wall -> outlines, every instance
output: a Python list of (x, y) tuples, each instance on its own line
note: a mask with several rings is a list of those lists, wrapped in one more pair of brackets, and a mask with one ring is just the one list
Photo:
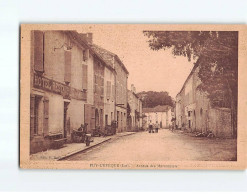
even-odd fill
[(149, 113), (145, 113), (148, 126), (151, 122), (151, 124), (156, 124), (156, 121), (158, 121), (160, 128), (169, 128), (169, 126), (167, 112), (147, 112)]
[(209, 99), (207, 97), (207, 93), (197, 90), (198, 86), (201, 82), (198, 76), (199, 67), (197, 67), (190, 76), (190, 77), (185, 84), (183, 89), (181, 91), (177, 96), (176, 103), (176, 123), (177, 125), (182, 122), (182, 129), (186, 129), (190, 131), (206, 132), (211, 131), (218, 137), (231, 137), (231, 116), (229, 113), (230, 111), (226, 109), (215, 109), (211, 108)]
[(209, 126), (209, 130), (213, 132), (213, 134), (217, 137), (230, 138), (233, 136), (231, 128), (231, 113), (230, 109), (224, 108), (217, 108), (213, 109), (210, 109), (209, 114), (209, 119), (210, 121)]
[[(104, 108), (104, 126), (109, 125), (111, 125), (111, 123), (114, 119), (115, 120), (115, 84), (115, 75), (113, 71), (105, 67), (104, 72)], [(106, 114), (108, 117), (108, 124), (106, 124), (105, 120)], [(111, 84), (109, 85), (109, 87), (107, 83)]]
[[(65, 137), (64, 130), (64, 103), (67, 102), (68, 106), (66, 122), (66, 133), (68, 140), (73, 129), (78, 129), (82, 123), (84, 125), (84, 104), (86, 103), (87, 95), (85, 91), (83, 91), (83, 87), (87, 82), (88, 78), (84, 77), (84, 70), (88, 70), (86, 75), (90, 75), (92, 79), (92, 59), (90, 68), (86, 69), (83, 69), (83, 65), (88, 65), (88, 62), (83, 61), (83, 52), (84, 48), (65, 31), (43, 31), (43, 63), (44, 71), (37, 73), (34, 69), (34, 49), (35, 51), (34, 42), (34, 32), (32, 32), (31, 42), (32, 46), (31, 59), (31, 95), (42, 97), (38, 108), (39, 112), (39, 131), (34, 140), (31, 140), (31, 147), (36, 148), (31, 152), (36, 152), (47, 148), (50, 144), (45, 143), (44, 137), (59, 134)], [(34, 75), (37, 75), (55, 86), (59, 88), (58, 92), (53, 90), (49, 90), (42, 85), (37, 90), (37, 82), (35, 87), (33, 81)], [(92, 102), (92, 86), (88, 90), (90, 94), (89, 102)], [(85, 94), (85, 99), (81, 98), (81, 94)], [(91, 81), (89, 86), (93, 85)], [(70, 48), (66, 46), (73, 46)]]
[[(127, 99), (128, 95), (127, 88), (127, 74), (123, 69), (115, 57), (114, 59), (114, 67), (116, 71), (116, 104), (122, 104), (118, 106), (116, 106), (116, 115), (118, 111), (119, 112), (119, 116), (121, 119), (121, 115), (123, 116), (122, 120), (119, 120), (118, 123), (117, 132), (127, 131)], [(117, 115), (116, 118), (117, 120)]]

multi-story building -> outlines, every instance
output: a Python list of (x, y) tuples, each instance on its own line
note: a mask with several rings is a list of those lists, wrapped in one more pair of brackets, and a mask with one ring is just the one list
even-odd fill
[(31, 78), (30, 117), (31, 153), (43, 150), (49, 148), (53, 140), (58, 139), (70, 139), (71, 130), (79, 128), (81, 124), (84, 124), (84, 107), (87, 102), (92, 102), (92, 89), (88, 88), (88, 77), (92, 77), (92, 71), (89, 71), (88, 67), (92, 67), (92, 60), (86, 60), (86, 53), (88, 53), (88, 46), (82, 43), (74, 33), (70, 31), (31, 31)]
[(187, 78), (182, 88), (176, 97), (176, 126), (179, 128), (186, 129), (190, 131), (209, 132), (213, 132), (215, 136), (224, 137), (231, 137), (232, 135), (231, 122), (231, 118), (230, 109), (226, 108), (212, 108), (209, 100), (206, 93), (197, 89), (197, 88), (201, 82), (198, 76), (200, 66), (194, 66), (191, 72)]
[(37, 152), (51, 147), (53, 141), (63, 140), (70, 141), (72, 131), (77, 129), (82, 125), (87, 124), (87, 130), (90, 132), (99, 127), (103, 132), (108, 124), (110, 126), (113, 121), (117, 121), (117, 131), (120, 132), (126, 130), (127, 107), (127, 85), (128, 71), (116, 54), (114, 54), (97, 46), (92, 43), (92, 33), (80, 34), (75, 31), (31, 31), (31, 63), (30, 124), (30, 133), (31, 137), (30, 145), (31, 153)]
[(103, 113), (104, 119), (102, 123), (105, 128), (107, 125), (111, 125), (116, 119), (116, 109), (115, 111), (116, 98), (115, 93), (116, 95), (116, 73), (112, 57), (112, 54), (108, 51), (94, 44), (90, 45), (94, 51), (104, 60), (105, 64), (102, 74), (104, 74), (104, 81), (103, 85), (104, 91), (104, 97), (103, 99), (104, 109)]
[[(105, 116), (107, 119), (109, 125), (109, 120), (111, 116), (111, 121), (114, 117), (117, 124), (117, 132), (119, 132), (126, 131), (127, 121), (127, 81), (129, 72), (128, 72), (126, 68), (117, 55), (97, 45), (93, 44), (92, 47), (107, 63), (109, 65), (108, 70), (104, 73), (108, 72), (108, 79), (106, 82), (106, 86), (108, 80), (108, 91), (110, 91), (110, 86), (111, 84), (112, 99), (111, 101), (106, 99), (105, 104), (106, 106), (107, 104), (109, 109), (105, 112)], [(113, 116), (112, 118), (113, 104), (115, 105), (114, 108)]]
[(129, 112), (127, 112), (127, 123), (128, 131), (133, 130), (131, 131), (135, 130), (134, 131), (138, 130), (142, 128), (142, 100), (137, 96), (136, 91), (136, 90), (133, 84), (131, 86), (131, 90), (128, 90), (128, 98)]

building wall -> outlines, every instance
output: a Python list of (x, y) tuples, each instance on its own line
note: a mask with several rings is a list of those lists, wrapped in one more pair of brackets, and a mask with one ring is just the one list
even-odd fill
[(130, 108), (130, 115), (128, 119), (129, 121), (128, 130), (137, 130), (139, 126), (139, 122), (136, 115), (136, 111), (138, 111), (138, 98), (137, 98), (132, 90), (128, 90), (128, 101)]
[(141, 128), (143, 128), (143, 117), (142, 106), (142, 102), (139, 98), (138, 101), (138, 111), (140, 116), (138, 126), (139, 130)]
[(233, 137), (233, 133), (231, 129), (231, 113), (230, 109), (224, 108), (217, 108), (213, 109), (210, 109), (209, 114), (209, 129), (212, 130), (213, 134), (218, 137), (229, 138)]
[(229, 137), (231, 134), (231, 115), (228, 113), (231, 112), (224, 109), (215, 109), (211, 108), (209, 99), (207, 97), (206, 93), (196, 89), (201, 82), (198, 76), (199, 67), (195, 68), (182, 89), (176, 98), (176, 124), (179, 128), (186, 129), (190, 131), (209, 132), (209, 131), (213, 132), (216, 136), (223, 137)]
[(169, 126), (167, 112), (149, 112), (144, 114), (147, 116), (147, 122), (148, 126), (150, 124), (156, 124), (157, 121), (158, 123), (160, 128), (168, 128)]
[[(116, 122), (118, 122), (117, 128), (117, 132), (127, 131), (127, 98), (128, 94), (127, 89), (127, 81), (128, 75), (123, 69), (123, 68), (119, 62), (114, 58), (114, 67), (116, 71), (116, 112), (116, 119), (121, 118), (122, 115), (124, 117), (120, 120)], [(117, 114), (117, 113), (119, 113), (119, 118)]]
[(177, 128), (181, 128), (182, 126), (182, 120), (181, 116), (182, 118), (181, 107), (181, 97), (179, 93), (176, 97), (176, 103), (175, 112), (176, 118), (175, 116), (176, 120), (176, 124)]
[[(31, 153), (46, 149), (49, 145), (46, 139), (47, 136), (60, 135), (70, 140), (70, 136), (72, 129), (78, 129), (82, 123), (84, 125), (84, 105), (87, 100), (87, 93), (83, 87), (88, 78), (84, 77), (86, 69), (83, 68), (83, 64), (88, 66), (87, 62), (83, 62), (83, 52), (84, 48), (72, 38), (70, 34), (64, 31), (32, 31), (31, 36), (31, 106), (30, 104), (31, 114)], [(65, 109), (65, 104), (69, 105), (68, 106), (66, 118), (64, 117)], [(38, 126), (38, 132), (36, 132), (35, 126)], [(38, 55), (39, 60), (36, 59)]]
[(100, 128), (103, 132), (104, 128), (104, 89), (104, 68), (105, 68), (101, 61), (95, 57), (94, 60), (94, 98), (95, 116), (95, 123), (96, 127), (100, 127)]
[[(104, 113), (104, 126), (109, 125), (115, 120), (115, 73), (111, 70), (107, 68), (105, 68), (104, 71), (105, 71), (104, 76)], [(107, 120), (107, 125), (106, 123)]]
[(116, 107), (116, 112), (117, 128), (117, 132), (122, 132), (127, 130), (127, 113), (125, 108), (120, 107)]

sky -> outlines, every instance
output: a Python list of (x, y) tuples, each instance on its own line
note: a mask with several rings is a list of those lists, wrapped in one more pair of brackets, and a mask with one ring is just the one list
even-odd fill
[(148, 38), (143, 35), (143, 30), (151, 30), (143, 25), (94, 25), (82, 25), (81, 32), (85, 33), (89, 32), (93, 32), (93, 43), (94, 43), (118, 55), (121, 60), (129, 71), (128, 84), (129, 90), (131, 84), (134, 84), (137, 92), (153, 90), (151, 91), (166, 91), (174, 98), (182, 87), (193, 66), (193, 62), (188, 62), (187, 58), (180, 56), (173, 56), (170, 50), (163, 51), (165, 50), (154, 51), (150, 49), (147, 42)]

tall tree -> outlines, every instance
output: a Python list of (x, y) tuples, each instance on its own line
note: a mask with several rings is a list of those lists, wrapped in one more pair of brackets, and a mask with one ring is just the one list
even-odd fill
[(171, 49), (174, 56), (186, 56), (190, 62), (192, 58), (196, 61), (194, 65), (199, 66), (199, 71), (198, 75), (202, 83), (197, 88), (204, 91), (208, 94), (212, 107), (227, 107), (231, 108), (232, 122), (232, 126), (234, 135), (237, 136), (237, 111), (238, 77), (238, 31), (144, 31), (144, 35), (149, 38), (149, 45), (152, 50)]
[(137, 95), (142, 98), (143, 102), (143, 107), (146, 108), (152, 108), (159, 105), (168, 105), (173, 107), (174, 105), (174, 101), (170, 95), (168, 94), (169, 93), (164, 91), (160, 92), (152, 91), (148, 91), (146, 92), (144, 91), (137, 94)]

